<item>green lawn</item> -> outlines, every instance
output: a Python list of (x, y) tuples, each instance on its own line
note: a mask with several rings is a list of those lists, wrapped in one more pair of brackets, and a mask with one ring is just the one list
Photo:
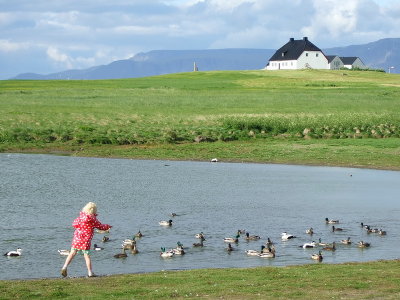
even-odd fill
[(76, 155), (111, 156), (138, 158), (181, 159), (207, 160), (213, 157), (219, 157), (226, 161), (252, 161), (278, 163), (343, 165), (400, 169), (399, 153), (400, 121), (400, 75), (361, 71), (302, 70), (298, 71), (232, 71), (184, 73), (133, 79), (85, 81), (0, 81), (0, 151), (7, 152), (23, 151), (34, 152), (72, 153)]

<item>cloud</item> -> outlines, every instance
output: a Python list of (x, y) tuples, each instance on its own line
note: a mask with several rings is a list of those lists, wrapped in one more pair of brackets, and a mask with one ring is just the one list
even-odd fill
[[(0, 0), (2, 11), (0, 15), (0, 61), (7, 61), (9, 55), (27, 55), (27, 59), (36, 60), (28, 53), (41, 54), (41, 64), (47, 60), (49, 70), (70, 68), (84, 68), (93, 65), (103, 64), (130, 56), (134, 53), (160, 49), (256, 48), (277, 49), (291, 37), (298, 38), (306, 36), (321, 48), (369, 42), (386, 37), (400, 37), (400, 4), (398, 0), (244, 0), (117, 0), (113, 1), (99, 0), (51, 0), (24, 0), (12, 1)], [(24, 61), (25, 66), (33, 66), (37, 69), (37, 64), (29, 64), (23, 59), (17, 59), (17, 63)], [(5, 77), (1, 72), (12, 72), (3, 68), (0, 71), (0, 79)]]

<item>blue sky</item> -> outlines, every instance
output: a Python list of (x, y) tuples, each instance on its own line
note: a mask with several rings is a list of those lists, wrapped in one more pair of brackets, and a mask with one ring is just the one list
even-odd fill
[(167, 49), (201, 49), (246, 48), (277, 49), (291, 37), (299, 39), (307, 35), (311, 41), (321, 48), (362, 44), (390, 37), (400, 38), (400, 0), (170, 0), (19, 0), (0, 0), (0, 79), (6, 79), (21, 73), (31, 72), (45, 74), (70, 69), (80, 69), (103, 64), (107, 64), (115, 60), (129, 58), (140, 52)]

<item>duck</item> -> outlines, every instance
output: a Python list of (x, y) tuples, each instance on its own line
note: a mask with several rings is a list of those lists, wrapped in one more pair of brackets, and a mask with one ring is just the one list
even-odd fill
[(245, 234), (246, 232), (246, 230), (242, 229), (238, 229), (237, 234), (238, 235)]
[(284, 241), (289, 240), (295, 238), (296, 238), (296, 236), (286, 233), (288, 232), (283, 232), (281, 235), (282, 240)]
[(361, 248), (365, 248), (370, 247), (370, 243), (362, 241), (361, 241), (357, 243), (358, 247)]
[(22, 252), (22, 249), (21, 248), (17, 248), (17, 250), (15, 251), (10, 251), (4, 254), (4, 256), (13, 257), (21, 256)]
[(94, 250), (98, 251), (103, 250), (105, 249), (102, 247), (100, 247), (96, 244), (94, 244)]
[(326, 218), (325, 219), (326, 224), (338, 224), (339, 222), (339, 220), (332, 220), (334, 219), (328, 220), (330, 219)]
[(311, 228), (310, 228), (306, 230), (306, 234), (308, 234), (313, 235), (314, 233), (312, 226)]
[(203, 243), (205, 239), (203, 236), (201, 239), (200, 237), (200, 242), (198, 243), (193, 243), (193, 247), (203, 247), (204, 246)]
[(218, 162), (218, 159), (217, 158), (213, 158), (209, 161), (214, 162), (216, 162), (214, 163)]
[(102, 241), (103, 242), (108, 242), (109, 241), (109, 237), (107, 236), (103, 236)]
[(250, 256), (257, 256), (261, 253), (259, 251), (255, 250), (245, 250), (245, 253)]
[(260, 236), (254, 235), (252, 235), (250, 236), (249, 232), (246, 232), (246, 236), (245, 239), (248, 240), (259, 240), (260, 238)]
[(350, 239), (350, 237), (346, 238), (348, 239), (341, 240), (341, 243), (346, 245), (350, 245), (352, 243)]
[(164, 226), (172, 226), (172, 222), (174, 221), (170, 220), (167, 220), (169, 221), (161, 221), (160, 220), (159, 225)]
[(135, 234), (135, 237), (139, 238), (143, 237), (143, 235), (140, 230)]
[(185, 253), (184, 249), (183, 244), (178, 241), (177, 243), (177, 247), (174, 249), (173, 250), (174, 254), (177, 255), (184, 255)]
[(336, 249), (336, 243), (334, 242), (333, 241), (332, 246), (327, 246), (322, 249), (322, 250), (329, 251), (335, 251)]
[(360, 223), (362, 228), (367, 229), (371, 228), (370, 227), (370, 226), (365, 224), (362, 222)]
[(327, 246), (331, 244), (323, 242), (322, 243), (321, 238), (319, 238), (319, 242), (318, 245), (321, 246)]
[(127, 249), (123, 248), (122, 247), (122, 252), (114, 255), (114, 258), (126, 258), (127, 256), (126, 252), (124, 251)]
[(175, 212), (171, 212), (170, 215), (171, 217), (175, 217), (178, 216)]
[(343, 231), (343, 229), (342, 228), (338, 228), (334, 226), (332, 226), (332, 232), (339, 231)]
[(381, 229), (379, 229), (378, 234), (381, 235), (386, 235), (387, 233), (387, 232)]
[(232, 247), (231, 243), (228, 243), (228, 247), (225, 249), (229, 252), (236, 250)]
[(103, 234), (111, 232), (110, 231), (110, 229), (104, 230), (102, 230), (96, 229), (96, 233)]
[(317, 245), (318, 244), (314, 241), (310, 242), (312, 243), (305, 243), (301, 246), (298, 247), (302, 247), (304, 249), (311, 248), (315, 248)]
[(320, 253), (315, 253), (311, 255), (311, 258), (315, 260), (322, 261), (323, 259), (323, 257), (321, 251), (318, 252)]
[(231, 243), (238, 243), (240, 235), (239, 234), (234, 238), (224, 238), (224, 242)]
[(133, 235), (132, 239), (125, 239), (123, 242), (123, 244), (131, 244), (136, 243), (136, 237), (134, 236)]
[(201, 232), (197, 234), (196, 233), (195, 238), (199, 239), (204, 238), (205, 238), (205, 234), (204, 236), (203, 232)]
[(64, 256), (68, 256), (70, 252), (70, 250), (58, 250), (58, 252), (59, 254)]
[(174, 256), (174, 252), (171, 250), (167, 251), (166, 252), (165, 247), (161, 247), (161, 251), (160, 256), (164, 258), (169, 258), (173, 256)]

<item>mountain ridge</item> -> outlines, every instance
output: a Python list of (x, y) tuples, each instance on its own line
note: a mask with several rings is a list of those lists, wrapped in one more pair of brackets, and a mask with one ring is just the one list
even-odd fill
[[(81, 70), (73, 69), (45, 75), (33, 73), (22, 73), (10, 79), (18, 80), (34, 80), (67, 79), (80, 80), (134, 78), (193, 71), (195, 62), (200, 71), (227, 70), (252, 70), (263, 69), (276, 50), (272, 49), (228, 48), (226, 49), (188, 50), (154, 50), (147, 52), (141, 52), (130, 58), (122, 60), (117, 60), (105, 65), (100, 65)], [(400, 38), (386, 38), (373, 42), (360, 45), (354, 45), (322, 49), (326, 55), (350, 56), (358, 56), (370, 68), (389, 71), (389, 67), (395, 67), (390, 69), (391, 73), (400, 73)]]

